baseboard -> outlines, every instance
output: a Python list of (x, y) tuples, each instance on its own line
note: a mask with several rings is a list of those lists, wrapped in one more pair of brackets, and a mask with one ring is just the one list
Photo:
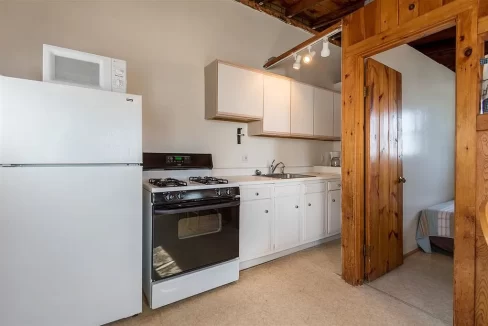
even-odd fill
[(278, 252), (262, 257), (242, 262), (241, 260), (240, 264), (239, 269), (242, 270), (258, 265), (277, 259), (294, 253), (300, 251), (317, 246), (321, 244), (333, 241), (341, 238), (340, 234), (326, 238), (318, 240), (285, 250)]
[(420, 252), (420, 248), (417, 247), (417, 248), (411, 251), (404, 254), (403, 257), (404, 259), (418, 252)]

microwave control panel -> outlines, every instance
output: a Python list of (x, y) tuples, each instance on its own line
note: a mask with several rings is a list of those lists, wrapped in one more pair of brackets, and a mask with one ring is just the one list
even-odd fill
[(125, 93), (127, 92), (127, 87), (126, 61), (122, 60), (112, 59), (112, 91), (116, 92)]

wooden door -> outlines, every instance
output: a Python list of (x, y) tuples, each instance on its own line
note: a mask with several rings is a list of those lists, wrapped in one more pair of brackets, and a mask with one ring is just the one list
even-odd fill
[(290, 135), (290, 80), (286, 78), (264, 75), (264, 109), (263, 128), (263, 132), (267, 132), (285, 135)]
[(288, 249), (297, 246), (300, 242), (300, 222), (301, 218), (300, 209), (300, 195), (294, 195), (275, 198), (275, 232), (274, 236), (275, 246), (275, 250), (278, 251)]
[(304, 235), (304, 242), (309, 242), (324, 238), (326, 235), (326, 216), (325, 205), (326, 203), (325, 192), (319, 192), (317, 193), (310, 193), (305, 195), (305, 212)]
[(334, 105), (333, 92), (324, 89), (318, 88), (314, 88), (314, 103), (313, 132), (315, 136), (327, 136), (331, 137), (334, 136), (333, 123), (334, 125)]
[(385, 274), (403, 264), (403, 190), (401, 135), (401, 74), (394, 70), (369, 58), (366, 62), (365, 82), (366, 86), (365, 108), (366, 144), (365, 163), (366, 197), (365, 204), (366, 208), (365, 225), (365, 279), (371, 281)]

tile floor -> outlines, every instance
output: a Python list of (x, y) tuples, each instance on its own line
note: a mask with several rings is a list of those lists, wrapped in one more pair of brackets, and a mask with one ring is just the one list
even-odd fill
[(110, 324), (120, 326), (213, 325), (356, 325), (446, 325), (445, 321), (435, 317), (433, 312), (424, 311), (407, 302), (393, 298), (387, 291), (393, 288), (382, 284), (381, 291), (369, 286), (353, 287), (345, 283), (340, 276), (341, 263), (340, 256), (341, 251), (340, 242), (336, 241), (294, 254), (241, 272), (239, 281), (208, 292), (153, 311), (145, 306), (141, 315)]

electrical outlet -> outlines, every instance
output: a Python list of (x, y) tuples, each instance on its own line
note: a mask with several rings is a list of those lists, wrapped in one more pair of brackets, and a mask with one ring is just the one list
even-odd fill
[(242, 155), (242, 162), (248, 162), (248, 156), (249, 155), (246, 154)]

